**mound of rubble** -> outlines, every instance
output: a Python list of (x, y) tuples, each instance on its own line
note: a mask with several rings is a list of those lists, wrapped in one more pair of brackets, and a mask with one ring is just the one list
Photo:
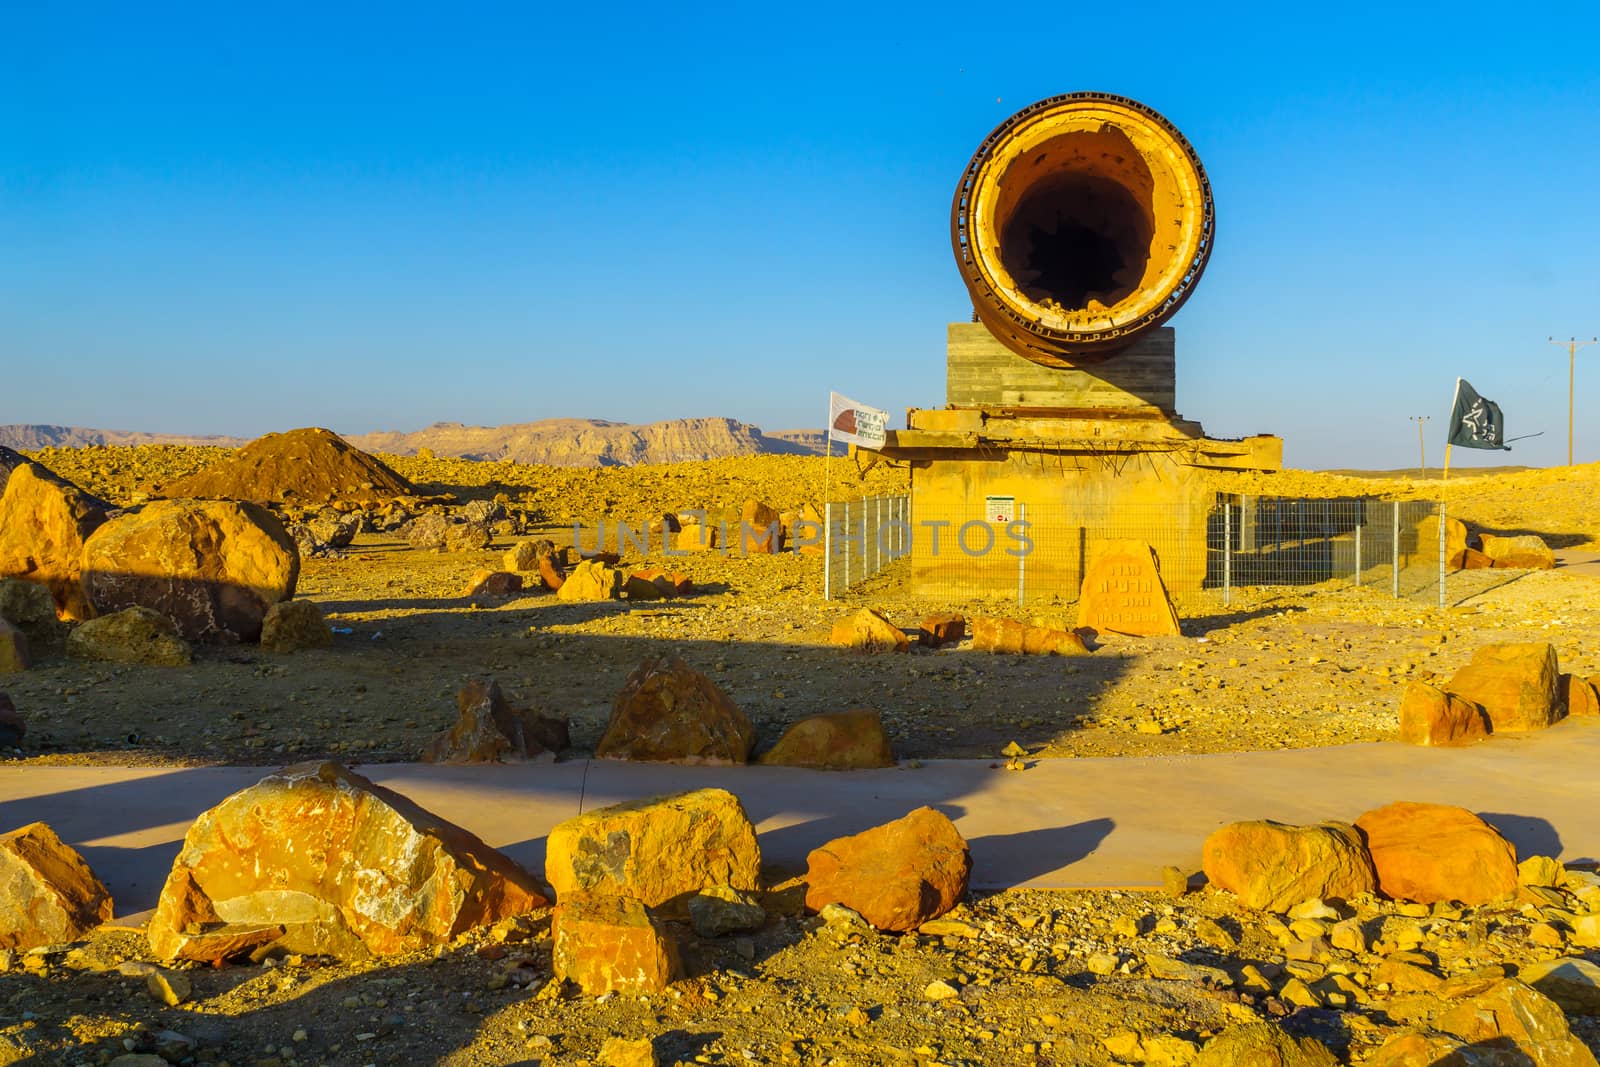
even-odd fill
[(352, 446), (330, 430), (319, 428), (305, 428), (263, 436), (201, 471), (159, 487), (158, 495), (170, 498), (228, 499), (292, 506), (340, 501), (369, 506), (400, 496), (416, 496), (416, 487), (373, 456)]

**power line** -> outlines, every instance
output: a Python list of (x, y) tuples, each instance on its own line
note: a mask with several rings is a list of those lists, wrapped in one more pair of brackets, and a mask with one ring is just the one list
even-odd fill
[(1586, 341), (1579, 341), (1573, 337), (1565, 341), (1558, 341), (1553, 336), (1548, 338), (1548, 343), (1568, 345), (1569, 351), (1569, 421), (1567, 466), (1573, 466), (1574, 391), (1575, 379), (1575, 356), (1577, 348), (1600, 342), (1600, 338), (1592, 338)]
[(1410, 416), (1409, 421), (1417, 422), (1419, 439), (1419, 457), (1421, 464), (1419, 468), (1419, 478), (1426, 479), (1425, 445), (1423, 424), (1430, 420), (1430, 416)]

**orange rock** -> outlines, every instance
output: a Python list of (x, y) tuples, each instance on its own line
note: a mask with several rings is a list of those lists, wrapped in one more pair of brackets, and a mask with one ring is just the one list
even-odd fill
[[(1476, 551), (1468, 548), (1469, 533), (1465, 524), (1457, 519), (1445, 518), (1445, 552), (1447, 567), (1453, 570), (1461, 569), (1467, 553)], [(1439, 547), (1439, 521), (1437, 515), (1429, 515), (1417, 523), (1417, 550), (1423, 557), (1436, 559), (1435, 554)]]
[(1482, 707), (1487, 715), (1494, 733), (1526, 732), (1547, 727), (1560, 718), (1561, 710), (1557, 689), (1559, 675), (1555, 650), (1547, 642), (1486, 645), (1476, 651), (1467, 665), (1459, 669), (1443, 687), (1445, 691)]
[(759, 500), (751, 499), (744, 502), (740, 517), (739, 536), (740, 550), (746, 554), (772, 554), (782, 550), (782, 523), (778, 512)]
[(655, 583), (649, 575), (661, 572), (635, 572), (627, 577), (622, 590), (625, 597), (630, 600), (648, 600), (663, 599), (669, 595), (664, 587)]
[(607, 806), (570, 819), (551, 829), (546, 842), (545, 878), (561, 902), (573, 897), (627, 896), (673, 916), (685, 916), (689, 898), (706, 887), (723, 886), (750, 892), (759, 887), (761, 857), (755, 831), (738, 798), (726, 790), (710, 788)]
[(512, 707), (496, 682), (485, 679), (469, 682), (457, 694), (458, 720), (451, 728), (431, 741), (422, 754), (422, 762), (447, 763), (517, 762), (540, 757), (552, 758), (555, 752), (567, 747), (567, 724), (561, 720), (547, 718), (528, 709)]
[(1553, 569), (1555, 565), (1554, 553), (1538, 535), (1502, 536), (1482, 534), (1482, 552), (1492, 560), (1494, 568), (1511, 569)]
[(839, 903), (860, 913), (872, 926), (885, 931), (908, 931), (951, 910), (965, 895), (972, 865), (967, 844), (948, 817), (930, 807), (920, 807), (902, 818), (855, 835), (836, 839), (811, 852), (807, 857), (806, 906), (818, 912), (829, 903)]
[(909, 648), (909, 640), (906, 634), (892, 623), (884, 613), (871, 608), (863, 608), (851, 616), (834, 622), (830, 639), (832, 644), (871, 654), (890, 652), (906, 652)]
[(0, 925), (0, 949), (26, 950), (37, 946), (77, 940), (113, 916), (112, 896), (76, 850), (64, 843), (46, 823), (36, 822), (0, 835)]
[(746, 715), (709, 678), (674, 657), (654, 657), (646, 660), (629, 676), (615, 700), (608, 724), (596, 751), (597, 757), (662, 762), (723, 764), (745, 764), (755, 741), (755, 729)]
[(273, 604), (293, 598), (299, 571), (299, 552), (278, 518), (258, 505), (218, 500), (157, 501), (111, 519), (97, 529), (84, 545), (82, 569), (85, 587), (97, 613), (109, 613), (136, 606), (149, 608), (171, 619), (186, 639), (224, 643), (254, 642), (260, 639), (264, 618)]
[[(1565, 1014), (1557, 1003), (1520, 981), (1508, 978), (1480, 995), (1460, 1003), (1432, 1021), (1433, 1028), (1466, 1042), (1463, 1054), (1479, 1050), (1494, 1050), (1494, 1059), (1463, 1056), (1459, 1062), (1466, 1064), (1529, 1064), (1535, 1067), (1596, 1067), (1595, 1055), (1571, 1030)], [(1440, 1058), (1430, 1064), (1452, 1064), (1456, 1060)]]
[(894, 766), (895, 762), (879, 713), (868, 709), (819, 714), (802, 720), (789, 727), (775, 745), (758, 759), (760, 764), (840, 770)]
[(1589, 717), (1600, 716), (1600, 695), (1597, 691), (1592, 679), (1582, 679), (1570, 674), (1561, 674), (1559, 680), (1559, 693), (1568, 714), (1575, 717)]
[[(670, 598), (693, 593), (693, 583), (687, 576), (677, 572), (669, 572), (658, 569), (647, 569), (634, 572), (630, 575), (624, 589), (630, 598), (645, 599)], [(654, 590), (644, 588), (645, 583), (652, 586)]]
[(540, 554), (539, 547), (534, 542), (525, 540), (518, 542), (502, 555), (502, 565), (504, 570), (514, 572), (527, 572), (537, 570)]
[(620, 596), (623, 586), (623, 573), (600, 560), (588, 560), (578, 564), (564, 579), (557, 593), (558, 599), (567, 602), (614, 600)]
[(1465, 548), (1458, 558), (1458, 562), (1454, 566), (1458, 569), (1472, 570), (1479, 569), (1491, 569), (1494, 565), (1494, 561), (1479, 550), (1471, 548)]
[(1487, 738), (1490, 733), (1489, 721), (1481, 707), (1422, 682), (1413, 680), (1407, 683), (1400, 707), (1399, 718), (1401, 740), (1410, 744), (1439, 747), (1469, 744)]
[(552, 912), (552, 964), (556, 978), (574, 983), (589, 997), (614, 992), (651, 993), (664, 991), (680, 973), (675, 945), (663, 927), (638, 900), (627, 897), (581, 897), (563, 898)]
[[(1580, 690), (1577, 698), (1566, 702), (1566, 714), (1571, 715), (1600, 715), (1600, 707), (1589, 702), (1592, 697)], [(1583, 680), (1589, 682), (1589, 691), (1596, 696), (1600, 696), (1600, 675), (1591, 675)]]
[(475, 836), (335, 763), (304, 763), (272, 774), (200, 815), (188, 831), (147, 929), (152, 951), (163, 960), (184, 956), (191, 928), (198, 934), (216, 932), (217, 924), (283, 926), (280, 943), (287, 951), (352, 956), (406, 952), (449, 942), (461, 932), (546, 905), (531, 875)]
[(1235, 893), (1249, 907), (1283, 912), (1308, 899), (1347, 899), (1375, 888), (1376, 880), (1372, 862), (1355, 827), (1334, 821), (1301, 827), (1263, 820), (1231, 823), (1213, 832), (1203, 843), (1203, 869), (1212, 885)]
[(938, 647), (943, 645), (959, 643), (966, 635), (966, 619), (958, 613), (940, 613), (926, 616), (921, 623), (920, 640), (922, 644)]
[(1140, 636), (1181, 636), (1178, 617), (1160, 575), (1159, 563), (1153, 548), (1148, 543), (1132, 540), (1102, 542), (1097, 545), (1081, 588), (1077, 627)]
[(710, 551), (717, 546), (718, 533), (716, 526), (690, 522), (684, 524), (676, 534), (672, 534), (673, 546), (678, 552), (693, 551)]
[(23, 463), (13, 471), (0, 498), (0, 577), (18, 577), (47, 586), (63, 619), (83, 620), (93, 617), (94, 610), (81, 584), (84, 544), (105, 521), (110, 506), (34, 463)]
[(972, 622), (972, 646), (975, 651), (1016, 654), (1088, 655), (1090, 651), (1078, 633), (1031, 625), (996, 617), (977, 617)]
[(521, 575), (511, 572), (494, 570), (490, 568), (481, 568), (474, 573), (469, 581), (465, 596), (505, 597), (521, 592), (523, 585)]
[(263, 621), (261, 637), (262, 650), (273, 652), (290, 652), (305, 648), (326, 648), (333, 644), (333, 635), (319, 607), (313, 602), (304, 600), (278, 602), (270, 607)]
[(1391, 898), (1429, 904), (1441, 901), (1456, 901), (1471, 905), (1488, 903), (1517, 890), (1518, 872), (1514, 847), (1494, 829), (1467, 809), (1441, 805), (1399, 802), (1363, 814), (1354, 824), (1363, 834), (1377, 874), (1379, 890)]
[(553, 554), (540, 555), (537, 561), (537, 567), (540, 578), (546, 588), (552, 591), (559, 591), (565, 581)]
[(807, 555), (823, 555), (826, 550), (825, 538), (823, 528), (823, 517), (814, 506), (807, 504), (802, 509), (797, 521), (785, 529), (785, 543), (793, 547), (796, 552)]

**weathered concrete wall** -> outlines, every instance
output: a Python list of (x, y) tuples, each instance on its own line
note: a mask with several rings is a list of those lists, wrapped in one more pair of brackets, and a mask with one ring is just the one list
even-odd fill
[(947, 338), (947, 403), (956, 406), (982, 406), (1112, 410), (1150, 408), (1170, 416), (1175, 410), (1175, 333), (1169, 326), (1149, 331), (1116, 355), (1069, 369), (1048, 368), (1010, 352), (982, 323), (950, 323)]
[[(1155, 547), (1166, 584), (1174, 593), (1199, 589), (1205, 580), (1207, 521), (1216, 495), (1203, 484), (1198, 471), (1167, 452), (1109, 455), (1059, 455), (1010, 449), (976, 451), (959, 457), (917, 461), (913, 466), (911, 500), (913, 527), (912, 577), (914, 593), (931, 596), (1016, 596), (1020, 569), (1026, 589), (1075, 597), (1099, 540), (1139, 539)], [(986, 513), (987, 500), (1010, 497), (1018, 505), (1006, 519), (1026, 518), (1033, 550), (1019, 562), (1022, 532)]]

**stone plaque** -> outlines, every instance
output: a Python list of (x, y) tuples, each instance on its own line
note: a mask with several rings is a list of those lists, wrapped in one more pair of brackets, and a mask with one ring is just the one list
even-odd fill
[(1179, 620), (1161, 578), (1155, 552), (1149, 544), (1139, 541), (1112, 541), (1090, 546), (1091, 564), (1085, 576), (1080, 597), (1077, 625), (1101, 631), (1139, 636), (1180, 635)]

